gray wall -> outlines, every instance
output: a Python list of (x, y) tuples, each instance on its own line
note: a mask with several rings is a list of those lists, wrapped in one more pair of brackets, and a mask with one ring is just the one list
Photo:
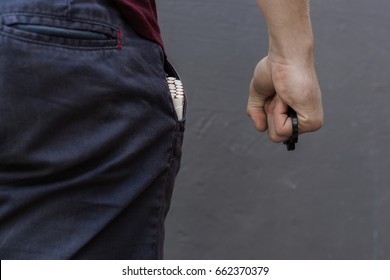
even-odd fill
[(302, 135), (295, 152), (287, 152), (284, 145), (271, 143), (266, 136), (255, 131), (245, 112), (248, 85), (256, 62), (267, 53), (267, 38), (265, 24), (254, 0), (158, 0), (159, 16), (168, 54), (182, 76), (188, 96), (189, 108), (182, 166), (177, 182), (167, 223), (165, 254), (167, 259), (389, 259), (390, 255), (390, 128), (390, 2), (386, 0), (367, 1), (361, 0), (312, 0), (312, 18), (316, 40), (316, 59), (318, 75), (322, 89), (326, 120), (323, 128), (319, 133)]

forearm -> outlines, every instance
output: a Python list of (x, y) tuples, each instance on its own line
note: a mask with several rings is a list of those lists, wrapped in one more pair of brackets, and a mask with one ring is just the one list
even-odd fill
[(297, 57), (300, 61), (303, 58), (312, 59), (313, 49), (313, 37), (310, 19), (309, 4), (309, 0), (257, 0), (268, 26), (270, 50), (270, 54), (277, 59), (293, 60)]

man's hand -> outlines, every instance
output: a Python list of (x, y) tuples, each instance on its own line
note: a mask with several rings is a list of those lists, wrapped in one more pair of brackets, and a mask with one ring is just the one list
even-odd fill
[(309, 63), (283, 64), (279, 62), (272, 62), (269, 56), (259, 62), (255, 70), (253, 78), (250, 85), (250, 90), (247, 111), (255, 126), (259, 131), (263, 132), (268, 129), (268, 133), (271, 140), (275, 142), (282, 142), (287, 140), (292, 134), (292, 124), (291, 119), (287, 115), (287, 111), (288, 105), (297, 112), (298, 120), (298, 129), (299, 133), (311, 132), (321, 128), (323, 121), (323, 114), (320, 89), (313, 64)]
[(255, 126), (261, 132), (268, 130), (269, 138), (275, 142), (287, 141), (292, 134), (292, 119), (287, 115), (288, 105), (297, 112), (298, 119), (298, 133), (302, 133), (315, 131), (322, 127), (323, 121), (323, 113), (321, 97), (321, 92), (315, 72), (313, 50), (313, 40), (308, 5), (308, 0), (293, 1), (275, 0), (271, 1), (265, 0), (257, 0), (263, 12), (268, 25), (270, 46), (268, 56), (261, 60), (256, 67), (250, 86), (250, 90), (247, 111)]

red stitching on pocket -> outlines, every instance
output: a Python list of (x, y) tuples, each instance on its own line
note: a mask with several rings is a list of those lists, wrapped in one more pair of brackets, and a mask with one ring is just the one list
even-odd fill
[(121, 35), (120, 28), (117, 28), (117, 46), (120, 50), (122, 48), (121, 39)]

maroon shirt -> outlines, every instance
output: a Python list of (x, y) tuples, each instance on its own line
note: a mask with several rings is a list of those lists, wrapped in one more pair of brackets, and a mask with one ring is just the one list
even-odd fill
[(118, 7), (125, 17), (127, 21), (131, 26), (134, 30), (142, 36), (148, 39), (156, 42), (163, 46), (163, 44), (157, 19), (157, 11), (156, 4), (155, 0), (114, 0)]

